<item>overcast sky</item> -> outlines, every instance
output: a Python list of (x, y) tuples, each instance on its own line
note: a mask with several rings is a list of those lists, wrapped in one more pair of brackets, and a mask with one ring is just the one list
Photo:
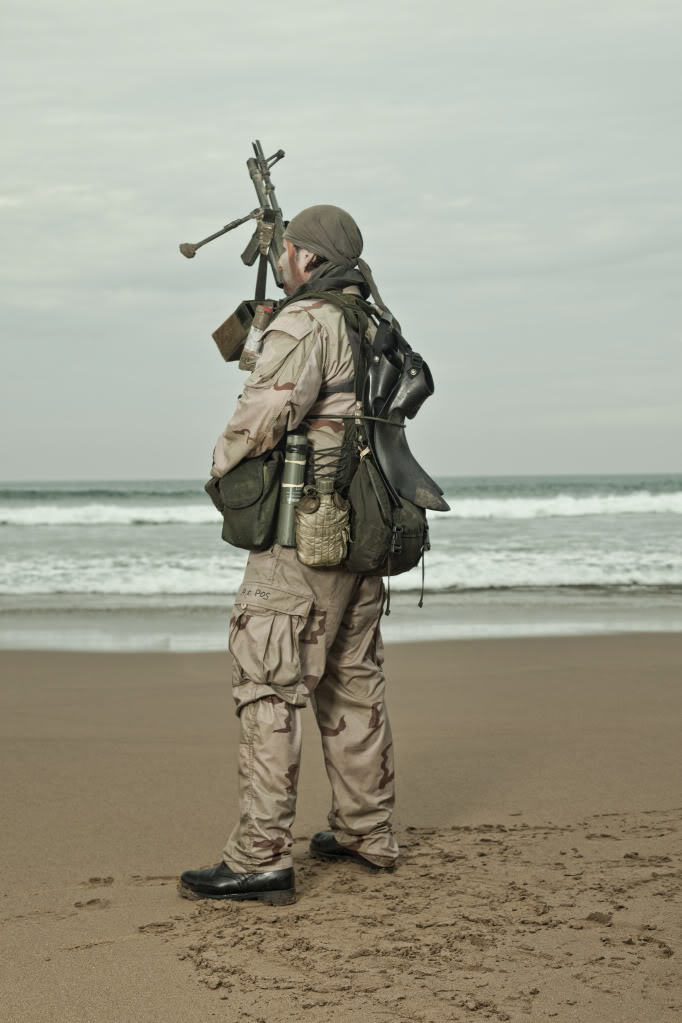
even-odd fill
[(413, 347), (428, 358), (437, 390), (408, 431), (413, 449), (432, 472), (457, 474), (680, 471), (682, 464), (682, 8), (678, 1), (422, 0), (417, 4), (348, 0), (343, 3), (125, 0), (103, 6), (87, 0), (5, 2), (2, 62), (4, 74), (0, 211), (3, 233), (0, 478), (45, 479), (206, 477), (216, 436), (228, 420), (244, 376), (219, 357), (210, 333), (254, 287), (255, 275), (238, 258), (251, 233), (248, 225), (202, 250), (191, 263), (179, 256), (178, 242), (197, 240), (257, 205), (245, 165), (253, 137), (287, 154), (273, 174), (286, 217), (315, 202), (340, 204), (355, 216), (365, 236), (365, 257)]

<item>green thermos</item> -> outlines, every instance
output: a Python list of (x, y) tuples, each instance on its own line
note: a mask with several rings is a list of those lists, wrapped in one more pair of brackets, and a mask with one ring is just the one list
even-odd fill
[(280, 487), (280, 496), (277, 531), (277, 541), (281, 546), (294, 547), (296, 543), (296, 531), (295, 506), (303, 495), (305, 476), (306, 457), (308, 442), (306, 433), (301, 428), (287, 434), (284, 465)]

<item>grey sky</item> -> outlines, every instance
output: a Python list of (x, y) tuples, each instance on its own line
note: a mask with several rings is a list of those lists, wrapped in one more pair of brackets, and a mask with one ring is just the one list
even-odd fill
[(680, 470), (682, 445), (682, 8), (671, 0), (463, 2), (271, 2), (123, 0), (107, 7), (80, 0), (14, 2), (3, 19), (3, 159), (0, 188), (3, 236), (0, 478), (13, 479), (201, 477), (207, 474), (213, 443), (230, 414), (244, 376), (222, 362), (209, 334), (254, 287), (254, 273), (239, 262), (248, 226), (204, 249), (191, 264), (178, 255), (178, 242), (198, 239), (256, 205), (245, 167), (252, 137), (288, 155), (274, 170), (279, 198), (288, 217), (311, 203), (332, 202), (352, 211), (364, 233), (366, 258), (412, 344), (432, 365), (438, 391), (410, 427), (411, 447), (434, 473), (614, 472)]

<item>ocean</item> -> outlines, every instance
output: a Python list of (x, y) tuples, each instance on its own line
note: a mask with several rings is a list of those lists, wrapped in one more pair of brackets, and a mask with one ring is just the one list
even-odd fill
[[(429, 515), (432, 547), (426, 558), (425, 604), (417, 608), (422, 575), (418, 569), (392, 580), (392, 613), (381, 626), (388, 641), (432, 638), (682, 630), (682, 474), (656, 475), (487, 477), (440, 477), (451, 512)], [(7, 648), (124, 649), (225, 649), (228, 612), (247, 556), (220, 541), (220, 518), (205, 494), (202, 481), (168, 480), (149, 482), (120, 481), (0, 484), (0, 646)]]

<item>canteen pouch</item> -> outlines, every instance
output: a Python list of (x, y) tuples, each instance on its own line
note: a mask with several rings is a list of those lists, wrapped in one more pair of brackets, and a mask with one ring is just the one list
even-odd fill
[(221, 478), (209, 480), (204, 488), (223, 517), (222, 539), (233, 546), (252, 551), (264, 550), (274, 543), (276, 529), (283, 458), (283, 452), (277, 448), (262, 455), (244, 460)]
[(296, 548), (298, 560), (302, 563), (311, 567), (332, 567), (338, 565), (346, 558), (349, 538), (349, 503), (339, 493), (332, 491), (333, 483), (329, 480), (329, 491), (317, 492), (314, 487), (307, 487), (303, 498), (295, 505), (296, 537)]

